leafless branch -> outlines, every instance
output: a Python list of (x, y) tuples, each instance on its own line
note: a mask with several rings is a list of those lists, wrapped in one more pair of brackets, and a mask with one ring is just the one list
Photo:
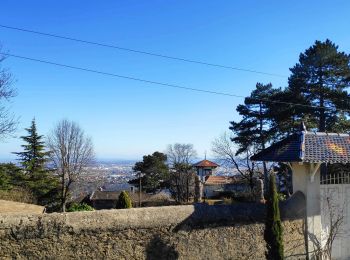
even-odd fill
[[(2, 67), (2, 62), (6, 59), (6, 55), (0, 55), (0, 140), (12, 134), (16, 130), (17, 124), (17, 118), (13, 114), (9, 112), (9, 109), (5, 105), (5, 103), (10, 101), (10, 99), (16, 96), (16, 92), (13, 86), (14, 81), (12, 75), (8, 69)], [(0, 44), (0, 52), (2, 48)]]
[(248, 149), (243, 157), (241, 156), (236, 156), (236, 150), (230, 136), (226, 133), (223, 133), (220, 137), (216, 138), (212, 143), (212, 151), (214, 155), (223, 167), (224, 166), (236, 169), (241, 176), (252, 184), (253, 182), (253, 178), (261, 174), (259, 167), (259, 163), (254, 162), (249, 159), (253, 153), (252, 151)]
[(166, 153), (169, 161), (171, 165), (182, 164), (190, 164), (197, 155), (197, 153), (194, 149), (193, 144), (184, 144), (176, 143), (172, 145), (168, 145)]
[(48, 147), (50, 151), (50, 157), (53, 164), (61, 178), (62, 188), (62, 210), (65, 211), (65, 206), (70, 189), (71, 184), (77, 180), (78, 176), (82, 174), (84, 170), (94, 159), (93, 145), (91, 139), (85, 136), (84, 132), (77, 123), (66, 120), (62, 120), (57, 125), (49, 136), (47, 142)]
[(344, 219), (344, 214), (343, 209), (345, 208), (340, 206), (342, 205), (338, 205), (335, 199), (329, 191), (322, 199), (325, 203), (323, 206), (324, 214), (323, 224), (328, 228), (322, 230), (322, 241), (316, 238), (315, 234), (308, 234), (309, 238), (313, 244), (315, 248), (314, 253), (316, 259), (332, 259), (332, 249), (335, 239), (342, 235), (341, 229), (343, 225)]

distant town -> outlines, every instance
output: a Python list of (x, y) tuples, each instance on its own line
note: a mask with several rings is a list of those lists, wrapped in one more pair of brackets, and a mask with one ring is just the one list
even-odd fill
[[(105, 191), (115, 191), (130, 190), (131, 185), (127, 182), (136, 178), (137, 178), (136, 173), (133, 169), (133, 167), (137, 161), (135, 160), (105, 160), (101, 159), (96, 161), (93, 166), (86, 167), (86, 171), (80, 177), (77, 182), (73, 184), (72, 191), (72, 197), (75, 198), (90, 194), (95, 191), (99, 189)], [(216, 171), (216, 175), (221, 176), (232, 176), (238, 173), (234, 168), (220, 167)]]

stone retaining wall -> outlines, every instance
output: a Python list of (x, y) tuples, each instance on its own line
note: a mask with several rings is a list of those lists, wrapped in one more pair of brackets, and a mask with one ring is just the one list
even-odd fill
[[(176, 206), (119, 210), (105, 210), (90, 212), (59, 213), (36, 215), (0, 215), (0, 259), (70, 259), (74, 258), (83, 259), (264, 259), (266, 245), (263, 237), (264, 227), (263, 221), (265, 213), (264, 205), (252, 204), (228, 206), (224, 205), (210, 206), (199, 204), (194, 206)], [(303, 231), (303, 218), (283, 220), (286, 259), (305, 259), (305, 247)]]

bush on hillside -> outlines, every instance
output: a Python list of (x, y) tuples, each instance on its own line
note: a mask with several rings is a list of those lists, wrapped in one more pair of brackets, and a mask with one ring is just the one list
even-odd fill
[(85, 203), (77, 204), (79, 203), (74, 203), (68, 208), (67, 212), (85, 211), (94, 211), (94, 208)]
[(127, 192), (126, 191), (122, 191), (119, 196), (116, 207), (117, 209), (121, 209), (132, 208), (132, 202)]
[(11, 181), (11, 177), (6, 174), (2, 172), (0, 172), (0, 190), (9, 190), (12, 188)]

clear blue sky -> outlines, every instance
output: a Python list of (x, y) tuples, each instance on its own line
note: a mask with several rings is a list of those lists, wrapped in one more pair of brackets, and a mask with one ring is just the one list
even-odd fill
[[(298, 55), (317, 40), (331, 39), (344, 51), (350, 53), (349, 15), (350, 1), (201, 1), (23, 1), (3, 0), (1, 4), (0, 24), (25, 28), (147, 51), (279, 74), (289, 75), (289, 69), (298, 61)], [(65, 118), (77, 121), (93, 140), (98, 158), (113, 158), (138, 159), (143, 155), (158, 150), (163, 151), (167, 144), (176, 142), (193, 143), (201, 157), (205, 150), (209, 151), (212, 140), (228, 128), (229, 121), (239, 119), (234, 109), (243, 99), (224, 97), (173, 89), (66, 69), (38, 63), (10, 58), (5, 62), (15, 76), (18, 95), (11, 103), (11, 109), (21, 119), (16, 136), (24, 134), (23, 128), (28, 127), (32, 118), (36, 118), (40, 134), (46, 135), (58, 120)], [(8, 30), (0, 28), (0, 41), (10, 53), (129, 76), (210, 90), (228, 92), (239, 95), (248, 95), (257, 82), (272, 82), (274, 86), (285, 86), (288, 79), (209, 67), (162, 59), (139, 54), (130, 53)], [(0, 159), (14, 158), (11, 152), (20, 150), (21, 141), (17, 138), (11, 138), (0, 144)]]

